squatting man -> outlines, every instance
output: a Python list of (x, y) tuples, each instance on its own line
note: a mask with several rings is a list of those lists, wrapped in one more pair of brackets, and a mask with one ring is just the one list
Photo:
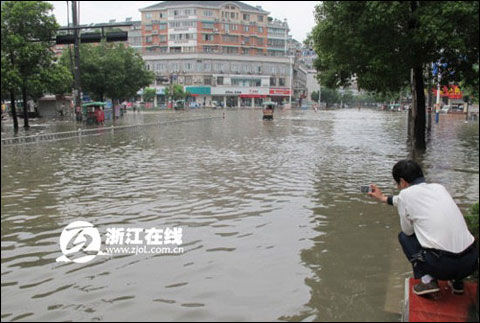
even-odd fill
[(399, 214), (402, 232), (397, 236), (406, 256), (412, 265), (415, 279), (422, 279), (419, 283), (412, 288), (416, 295), (426, 295), (440, 291), (437, 280), (447, 280), (454, 294), (463, 294), (463, 279), (472, 274), (478, 265), (478, 250), (474, 238), (468, 229), (463, 215), (446, 189), (441, 184), (426, 183), (421, 167), (415, 162), (411, 160), (401, 160), (393, 166), (392, 174), (400, 193), (396, 196), (385, 196), (376, 185), (371, 184), (368, 195), (384, 203), (395, 206)]

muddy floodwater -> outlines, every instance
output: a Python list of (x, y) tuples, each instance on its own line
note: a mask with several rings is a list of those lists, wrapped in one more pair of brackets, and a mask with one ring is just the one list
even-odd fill
[[(201, 321), (272, 321), (399, 321), (404, 280), (412, 273), (396, 239), (401, 226), (395, 209), (376, 203), (360, 192), (360, 185), (376, 183), (388, 194), (397, 193), (390, 171), (395, 162), (410, 156), (406, 143), (407, 114), (356, 109), (328, 111), (276, 111), (274, 121), (262, 121), (260, 110), (227, 111), (211, 110), (180, 112), (128, 113), (119, 125), (173, 121), (155, 126), (128, 128), (78, 138), (29, 144), (1, 145), (1, 318), (5, 321), (95, 321), (102, 320), (139, 321), (178, 320)], [(463, 211), (479, 199), (479, 122), (465, 123), (465, 116), (442, 115), (438, 125), (433, 124), (426, 154), (415, 156), (424, 168), (427, 181), (442, 183), (452, 195)], [(110, 227), (137, 228), (182, 228), (183, 253), (175, 255), (155, 254), (99, 255), (85, 264), (56, 262), (62, 253), (58, 242), (62, 231), (69, 223), (79, 220), (90, 222), (98, 229), (105, 245), (105, 230)], [(33, 121), (33, 134), (77, 129), (75, 122), (41, 123)], [(2, 138), (11, 136), (10, 124), (4, 124)]]

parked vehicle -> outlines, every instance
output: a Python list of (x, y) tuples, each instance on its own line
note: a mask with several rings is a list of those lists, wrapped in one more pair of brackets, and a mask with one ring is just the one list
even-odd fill
[(175, 100), (175, 104), (174, 106), (175, 110), (183, 110), (185, 107), (185, 101), (183, 100), (177, 100), (176, 102)]
[(440, 111), (440, 113), (445, 113), (445, 114), (450, 112), (451, 111), (451, 107), (447, 105), (443, 107), (442, 108)]

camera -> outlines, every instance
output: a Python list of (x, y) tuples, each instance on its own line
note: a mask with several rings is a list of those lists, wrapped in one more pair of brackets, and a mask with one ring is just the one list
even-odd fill
[(362, 193), (367, 193), (372, 192), (372, 190), (370, 186), (368, 185), (362, 185), (360, 188)]

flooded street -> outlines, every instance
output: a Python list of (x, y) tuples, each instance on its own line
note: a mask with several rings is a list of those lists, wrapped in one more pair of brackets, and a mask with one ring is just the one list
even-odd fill
[[(395, 208), (374, 202), (359, 191), (361, 185), (376, 183), (388, 194), (397, 193), (390, 171), (396, 161), (410, 157), (406, 144), (407, 114), (362, 110), (276, 112), (274, 122), (262, 121), (260, 110), (225, 111), (215, 110), (127, 114), (123, 124), (215, 117), (211, 119), (102, 132), (95, 136), (32, 144), (2, 145), (1, 152), (1, 314), (2, 320), (57, 321), (123, 320), (128, 321), (268, 321), (272, 320), (337, 321), (399, 321), (404, 278), (409, 276), (411, 269), (398, 244), (399, 221)], [(479, 122), (464, 123), (464, 116), (442, 115), (438, 125), (433, 124), (427, 152), (417, 158), (424, 168), (427, 181), (442, 183), (464, 211), (479, 198)], [(183, 227), (183, 255), (131, 255), (99, 256), (85, 264), (55, 262), (61, 254), (59, 238), (65, 226), (76, 220), (90, 221), (103, 234), (108, 227)], [(64, 122), (62, 126), (40, 126), (41, 131), (76, 130), (75, 124)]]

